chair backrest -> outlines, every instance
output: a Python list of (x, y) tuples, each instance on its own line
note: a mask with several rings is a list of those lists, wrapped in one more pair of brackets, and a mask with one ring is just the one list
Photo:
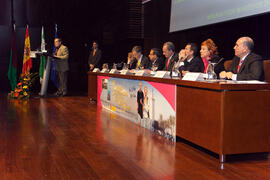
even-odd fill
[(232, 63), (232, 60), (226, 60), (224, 63), (225, 70), (228, 71)]
[(264, 73), (265, 81), (270, 82), (270, 60), (264, 60)]

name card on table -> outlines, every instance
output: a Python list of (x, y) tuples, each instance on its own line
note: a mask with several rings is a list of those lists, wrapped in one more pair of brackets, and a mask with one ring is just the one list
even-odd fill
[(149, 76), (149, 74), (144, 70), (138, 70), (135, 75), (138, 76)]
[(128, 70), (121, 70), (121, 73), (120, 74), (124, 75), (128, 75), (132, 73)]
[(182, 79), (182, 80), (195, 81), (200, 81), (204, 80), (203, 75), (202, 73), (188, 72), (187, 72), (183, 78)]
[(103, 69), (102, 68), (101, 73), (105, 73), (109, 72), (109, 69)]
[(111, 69), (109, 73), (112, 74), (113, 74), (120, 72), (116, 69)]
[(98, 68), (94, 68), (93, 72), (100, 72), (100, 69)]
[(166, 71), (157, 71), (154, 76), (154, 77), (159, 78), (170, 78), (170, 74), (169, 76), (170, 72)]

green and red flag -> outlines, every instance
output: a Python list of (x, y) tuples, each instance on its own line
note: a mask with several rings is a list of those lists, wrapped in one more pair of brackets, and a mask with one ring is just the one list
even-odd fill
[(17, 64), (16, 47), (16, 40), (15, 25), (13, 25), (12, 28), (12, 41), (11, 45), (10, 60), (8, 72), (8, 77), (11, 87), (12, 91), (13, 90), (16, 88), (17, 82)]

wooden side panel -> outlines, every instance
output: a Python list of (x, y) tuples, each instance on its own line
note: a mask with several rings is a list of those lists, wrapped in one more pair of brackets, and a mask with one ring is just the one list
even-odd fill
[(224, 107), (224, 139), (223, 146), (225, 154), (251, 153), (256, 152), (270, 152), (270, 91), (228, 91), (224, 93)]
[(92, 73), (90, 74), (89, 72), (88, 77), (88, 97), (96, 101), (97, 99), (97, 74)]
[(221, 113), (221, 92), (208, 90), (182, 87), (177, 86), (177, 124), (176, 131), (178, 136), (219, 154), (221, 150)]

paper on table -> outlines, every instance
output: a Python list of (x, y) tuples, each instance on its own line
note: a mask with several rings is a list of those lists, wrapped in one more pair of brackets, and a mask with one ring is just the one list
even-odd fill
[(245, 81), (236, 81), (236, 83), (245, 84), (267, 84), (267, 82), (260, 81), (256, 80), (249, 80)]
[(267, 84), (267, 82), (260, 81), (254, 80), (239, 81), (231, 80), (226, 80), (226, 83), (229, 84)]

